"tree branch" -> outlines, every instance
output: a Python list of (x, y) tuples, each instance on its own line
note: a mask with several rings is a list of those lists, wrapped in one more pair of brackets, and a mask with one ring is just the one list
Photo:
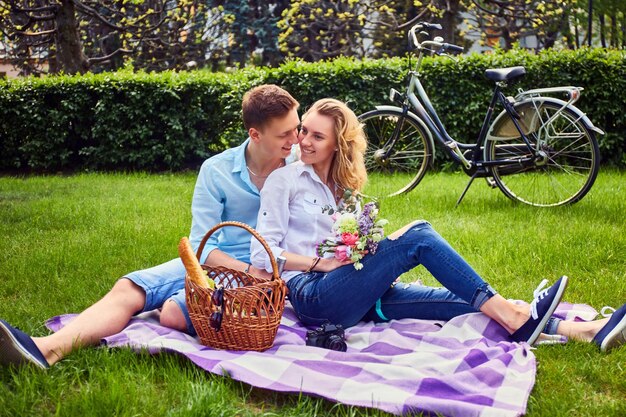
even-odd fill
[[(161, 17), (160, 21), (155, 25), (144, 27), (134, 24), (122, 27), (112, 22), (93, 8), (84, 3), (77, 0), (72, 0), (76, 7), (86, 14), (95, 18), (108, 27), (123, 32), (129, 32), (129, 28), (134, 28), (146, 31), (150, 31), (156, 29), (162, 25), (167, 18), (167, 16)], [(135, 21), (136, 24), (143, 21), (154, 15), (159, 16), (166, 10), (162, 0), (160, 3), (160, 9), (150, 13), (145, 14)], [(106, 8), (114, 14), (125, 16), (118, 11), (108, 8)], [(176, 8), (177, 6), (172, 7)]]
[(85, 13), (95, 18), (108, 27), (122, 32), (126, 32), (126, 28), (120, 26), (110, 22), (94, 9), (84, 4), (77, 0), (72, 0), (72, 1), (76, 7)]
[(122, 54), (129, 54), (133, 52), (134, 51), (130, 50), (120, 48), (115, 51), (105, 56), (88, 58), (87, 61), (89, 65), (96, 63), (99, 63), (110, 60), (116, 56)]
[(28, 17), (30, 21), (34, 21), (37, 22), (54, 20), (55, 18), (55, 14), (49, 14), (47, 15), (39, 15), (35, 16), (29, 15)]
[(51, 35), (56, 33), (56, 29), (51, 29), (53, 30), (49, 30), (38, 32), (14, 31), (16, 35), (32, 37), (48, 35)]
[(427, 9), (423, 9), (420, 13), (410, 20), (398, 26), (398, 30), (407, 28), (408, 27), (413, 26), (413, 24), (422, 18), (425, 13)]
[(45, 6), (33, 8), (22, 8), (18, 6), (13, 10), (17, 13), (31, 13), (46, 12), (50, 11), (51, 12), (55, 12), (58, 10), (59, 6), (55, 4), (56, 5)]

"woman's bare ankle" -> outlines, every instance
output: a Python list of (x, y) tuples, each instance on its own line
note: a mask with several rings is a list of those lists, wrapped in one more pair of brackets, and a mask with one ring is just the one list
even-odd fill
[(512, 334), (521, 327), (529, 320), (530, 316), (530, 309), (528, 305), (516, 305), (512, 314), (511, 315), (510, 319), (507, 324), (509, 332)]
[(596, 320), (588, 322), (561, 321), (557, 330), (557, 333), (572, 339), (584, 342), (591, 342), (596, 335), (609, 320), (607, 317), (606, 319)]
[(521, 327), (525, 323), (527, 322), (530, 316), (530, 309), (529, 305), (512, 303), (501, 296), (497, 294), (482, 305), (481, 310), (485, 314), (496, 321), (502, 326), (511, 334)]

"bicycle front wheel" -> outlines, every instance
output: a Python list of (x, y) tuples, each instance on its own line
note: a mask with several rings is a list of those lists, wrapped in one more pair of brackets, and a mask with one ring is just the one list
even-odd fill
[(594, 132), (587, 128), (579, 114), (570, 108), (553, 102), (537, 100), (532, 100), (515, 107), (520, 117), (520, 123), (532, 146), (534, 152), (530, 152), (508, 117), (499, 118), (491, 128), (485, 148), (485, 159), (490, 161), (534, 157), (534, 163), (527, 165), (510, 165), (491, 168), (491, 172), (498, 187), (507, 197), (533, 206), (548, 207), (575, 203), (584, 197), (592, 187), (599, 169), (599, 148)]
[(377, 198), (387, 197), (397, 195), (411, 191), (422, 179), (431, 161), (432, 151), (428, 135), (424, 128), (411, 117), (403, 117), (401, 111), (389, 110), (374, 110), (360, 116), (360, 121), (364, 124), (364, 128), (368, 141), (368, 145), (365, 157), (366, 168), (368, 173), (368, 183), (363, 192), (367, 195)]

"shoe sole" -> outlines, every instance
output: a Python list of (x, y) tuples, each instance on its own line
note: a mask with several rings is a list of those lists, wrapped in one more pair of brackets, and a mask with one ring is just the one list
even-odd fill
[(15, 338), (9, 328), (4, 325), (4, 323), (0, 322), (0, 363), (7, 365), (20, 365), (26, 363), (31, 363), (42, 369), (46, 369), (47, 367), (41, 363), (38, 359), (31, 355), (28, 351), (24, 350), (20, 343)]
[(626, 342), (626, 316), (624, 316), (616, 325), (611, 332), (608, 333), (601, 344), (600, 349), (603, 352), (607, 352), (612, 349)]
[(537, 340), (543, 331), (546, 324), (558, 306), (562, 298), (564, 292), (568, 284), (568, 276), (561, 276), (561, 284), (549, 308), (537, 327), (531, 336), (527, 341), (528, 344), (533, 345)]

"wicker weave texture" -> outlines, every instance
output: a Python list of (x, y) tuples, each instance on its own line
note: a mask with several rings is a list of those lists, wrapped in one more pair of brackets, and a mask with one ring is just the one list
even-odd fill
[(260, 241), (271, 258), (274, 271), (271, 279), (258, 278), (238, 270), (217, 266), (201, 265), (209, 277), (224, 288), (224, 299), (221, 307), (222, 315), (222, 326), (217, 332), (209, 323), (209, 318), (213, 312), (218, 311), (220, 307), (213, 305), (212, 296), (215, 290), (199, 286), (187, 276), (185, 280), (186, 300), (190, 318), (202, 344), (218, 349), (264, 351), (272, 346), (282, 317), (287, 289), (285, 283), (278, 275), (276, 262), (267, 244), (257, 232), (248, 225), (237, 222), (223, 222), (214, 227), (206, 234), (197, 251), (197, 258), (201, 254), (208, 237), (218, 229), (225, 226), (234, 226), (244, 228)]

